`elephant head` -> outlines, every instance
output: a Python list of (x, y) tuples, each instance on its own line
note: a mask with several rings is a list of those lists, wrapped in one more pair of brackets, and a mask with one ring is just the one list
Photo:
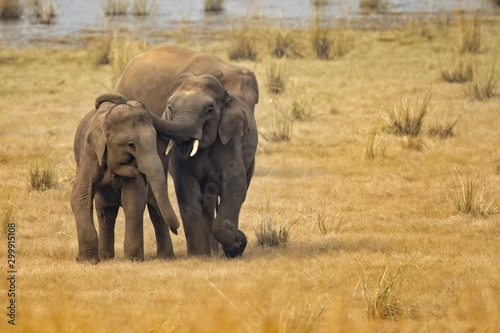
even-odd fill
[(149, 185), (157, 201), (163, 217), (173, 232), (177, 234), (178, 221), (172, 211), (168, 197), (167, 186), (164, 170), (157, 149), (157, 130), (163, 135), (180, 140), (191, 140), (191, 131), (185, 123), (179, 124), (162, 120), (149, 112), (141, 102), (127, 99), (124, 95), (114, 93), (101, 96), (96, 101), (97, 116), (88, 135), (87, 140), (96, 156), (100, 167), (105, 168), (113, 174), (123, 177), (140, 179)]
[(222, 145), (226, 145), (231, 139), (244, 135), (249, 129), (247, 115), (248, 106), (238, 97), (226, 91), (219, 79), (210, 74), (196, 75), (189, 73), (185, 73), (178, 76), (172, 83), (169, 90), (169, 97), (163, 118), (178, 123), (183, 123), (195, 128), (194, 133), (191, 137), (190, 143), (178, 143), (182, 148), (182, 158), (193, 157), (199, 149), (205, 149), (213, 145), (219, 139)]

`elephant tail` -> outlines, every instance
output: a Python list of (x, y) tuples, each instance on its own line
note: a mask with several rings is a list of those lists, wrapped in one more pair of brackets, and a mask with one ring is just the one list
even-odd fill
[(98, 109), (102, 103), (106, 102), (110, 102), (116, 104), (124, 104), (128, 102), (129, 100), (127, 97), (119, 93), (113, 92), (109, 93), (107, 93), (103, 94), (96, 98), (95, 103), (95, 109)]

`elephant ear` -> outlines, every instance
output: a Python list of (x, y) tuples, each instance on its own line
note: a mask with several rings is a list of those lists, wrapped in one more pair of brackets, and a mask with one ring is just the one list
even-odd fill
[[(102, 119), (96, 119), (92, 125), (92, 129), (88, 135), (87, 142), (90, 146), (97, 156), (99, 166), (103, 166), (102, 165), (105, 159), (106, 149), (106, 138), (105, 133), (103, 127)], [(103, 116), (98, 117), (103, 119)]]
[(226, 145), (231, 138), (242, 136), (249, 130), (247, 114), (251, 112), (247, 105), (239, 98), (227, 92), (227, 95), (222, 112), (218, 130), (219, 136), (223, 145)]

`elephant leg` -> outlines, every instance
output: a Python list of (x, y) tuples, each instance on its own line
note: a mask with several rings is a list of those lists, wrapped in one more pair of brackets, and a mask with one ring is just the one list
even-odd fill
[(94, 174), (90, 168), (83, 164), (79, 169), (71, 193), (71, 205), (75, 218), (77, 230), (78, 242), (78, 252), (76, 260), (82, 262), (90, 262), (95, 264), (99, 262), (98, 249), (98, 235), (93, 222), (93, 184), (88, 179), (88, 175), (92, 175)]
[(245, 249), (247, 244), (247, 240), (246, 236), (242, 231), (238, 229), (239, 221), (239, 215), (241, 207), (246, 198), (247, 184), (246, 171), (242, 161), (239, 163), (234, 163), (231, 169), (223, 172), (221, 193), (220, 202), (217, 212), (217, 216), (214, 221), (212, 228), (213, 233), (218, 242), (222, 244), (225, 254), (229, 257), (235, 257), (241, 255)]
[(134, 261), (144, 261), (144, 247), (143, 224), (143, 217), (148, 194), (148, 189), (145, 183), (137, 179), (127, 179), (124, 185), (121, 189), (121, 201), (125, 216), (125, 231), (124, 250), (125, 258)]
[(99, 227), (99, 258), (102, 260), (111, 259), (115, 257), (114, 246), (114, 231), (116, 219), (120, 204), (120, 198), (118, 194), (110, 189), (101, 189), (97, 191), (95, 198), (95, 206)]
[(214, 220), (215, 216), (215, 212), (218, 198), (217, 196), (213, 197), (214, 196), (205, 196), (203, 208), (203, 212), (205, 223), (205, 231), (207, 234), (209, 241), (210, 248), (212, 252), (217, 253), (219, 252), (219, 244), (216, 239), (212, 231), (212, 227)]
[(205, 218), (202, 209), (203, 200), (199, 182), (196, 178), (186, 173), (182, 167), (172, 160), (171, 170), (174, 182), (178, 203), (183, 224), (187, 246), (187, 251), (188, 255), (206, 255), (210, 256), (210, 245), (205, 224)]
[(148, 204), (147, 205), (149, 213), (153, 226), (155, 230), (155, 234), (157, 243), (157, 257), (164, 259), (174, 258), (174, 252), (171, 237), (169, 232), (169, 228), (162, 216), (151, 190), (149, 192)]
[(247, 181), (247, 189), (249, 188), (250, 184), (253, 174), (255, 166), (255, 160), (253, 160), (248, 168), (246, 173)]

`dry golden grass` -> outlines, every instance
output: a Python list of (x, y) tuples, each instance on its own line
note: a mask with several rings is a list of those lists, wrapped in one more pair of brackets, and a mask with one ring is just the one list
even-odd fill
[[(133, 263), (123, 260), (124, 218), (120, 212), (116, 230), (117, 259), (94, 266), (75, 263), (77, 244), (75, 223), (68, 200), (76, 169), (72, 149), (74, 132), (83, 115), (91, 110), (96, 96), (109, 90), (114, 73), (113, 65), (96, 67), (83, 49), (4, 49), (0, 51), (0, 141), (0, 207), (16, 206), (9, 219), (16, 223), (18, 268), (16, 301), (17, 309), (16, 331), (37, 332), (110, 332), (334, 332), (496, 332), (500, 330), (500, 307), (499, 252), (500, 214), (485, 216), (457, 212), (449, 191), (454, 170), (467, 170), (484, 176), (491, 191), (498, 194), (500, 178), (499, 165), (500, 120), (497, 95), (479, 102), (466, 97), (463, 85), (440, 81), (436, 52), (445, 57), (459, 31), (453, 25), (433, 39), (415, 36), (410, 43), (379, 40), (379, 32), (351, 32), (357, 36), (352, 52), (331, 62), (316, 60), (312, 51), (302, 59), (287, 59), (287, 76), (291, 85), (307, 90), (313, 104), (309, 121), (295, 121), (289, 141), (259, 141), (255, 174), (240, 216), (240, 226), (248, 236), (249, 245), (241, 259), (187, 258), (184, 236), (173, 237), (177, 260), (167, 261), (156, 260), (154, 231), (147, 218), (145, 225), (145, 263)], [(421, 97), (432, 87), (432, 107), (421, 135), (426, 147), (421, 152), (405, 148), (402, 137), (386, 135), (384, 153), (373, 159), (365, 158), (367, 139), (373, 129), (381, 125), (384, 108), (398, 102), (402, 91)], [(31, 190), (27, 181), (31, 155), (36, 151), (33, 142), (41, 142), (50, 135), (57, 137), (51, 156), (58, 169), (57, 187), (41, 192)], [(372, 285), (394, 281), (403, 266), (404, 278), (388, 304), (404, 304), (398, 317), (367, 319), (371, 303), (366, 301)], [(287, 247), (259, 247), (254, 230), (260, 225), (263, 206), (270, 201), (272, 214), (280, 224), (300, 218), (290, 231)], [(429, 136), (427, 126), (447, 117), (451, 104), (457, 122), (455, 136), (442, 141)], [(271, 125), (274, 107), (271, 93), (263, 88), (255, 111), (260, 133)], [(482, 43), (496, 47), (500, 24), (492, 19), (482, 24)], [(230, 41), (188, 46), (214, 52), (226, 61)], [(265, 64), (246, 60), (234, 62), (254, 70), (262, 87), (267, 78)], [(6, 241), (0, 241), (1, 280), (6, 281)], [(6, 323), (6, 296), (2, 296), (1, 332), (15, 331)], [(363, 294), (357, 284), (362, 278), (368, 294)], [(284, 105), (292, 97), (282, 94)], [(320, 220), (328, 232), (318, 226)]]

